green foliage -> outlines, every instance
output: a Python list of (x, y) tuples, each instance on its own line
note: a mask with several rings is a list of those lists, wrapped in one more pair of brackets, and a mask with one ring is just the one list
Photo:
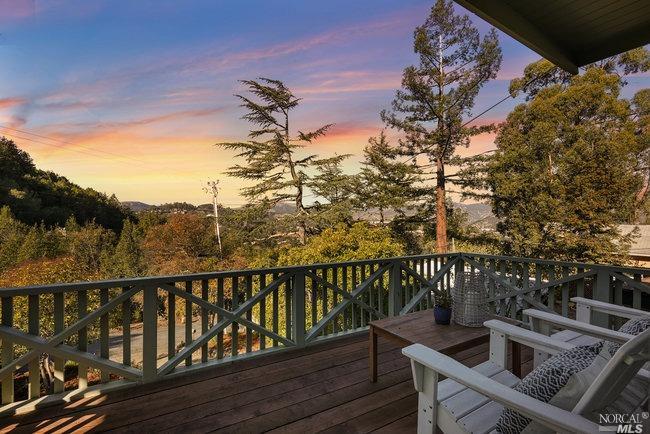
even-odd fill
[(21, 222), (17, 221), (12, 214), (9, 206), (3, 206), (0, 210), (0, 272), (16, 264), (17, 260), (16, 252), (20, 250), (28, 230), (27, 226)]
[(318, 199), (310, 210), (310, 231), (318, 233), (324, 229), (341, 224), (351, 225), (353, 218), (353, 201), (355, 189), (358, 180), (356, 176), (346, 175), (340, 165), (351, 155), (346, 154), (317, 160), (313, 162), (316, 173), (307, 184), (317, 198), (323, 198), (325, 202)]
[(350, 154), (338, 155), (333, 157), (314, 160), (313, 165), (318, 174), (312, 178), (308, 184), (309, 187), (316, 196), (324, 199), (329, 203), (349, 202), (352, 196), (353, 192), (350, 187), (355, 181), (355, 177), (344, 174), (341, 165), (345, 159), (349, 158)]
[(115, 238), (115, 234), (111, 231), (93, 222), (80, 227), (73, 219), (69, 219), (66, 225), (66, 230), (67, 250), (76, 263), (77, 267), (90, 273), (94, 271), (102, 269), (105, 263), (110, 260), (114, 248)]
[(131, 214), (122, 207), (118, 200), (89, 188), (83, 188), (54, 173), (40, 170), (35, 167), (29, 155), (17, 147), (13, 141), (0, 136), (0, 205), (8, 205), (17, 219), (29, 225), (44, 223), (47, 227), (62, 226), (69, 217), (74, 216), (77, 222), (82, 223), (93, 221), (116, 232), (121, 229), (122, 221)]
[(58, 231), (48, 231), (43, 224), (31, 227), (23, 239), (22, 243), (17, 255), (17, 263), (25, 261), (43, 258), (53, 258), (64, 252), (64, 242), (63, 235)]
[[(523, 92), (528, 100), (534, 97), (541, 90), (555, 84), (566, 86), (571, 83), (573, 75), (556, 66), (546, 59), (541, 59), (526, 66), (522, 77), (515, 78), (511, 82), (509, 88), (510, 93), (513, 97)], [(614, 74), (620, 78), (626, 75), (650, 70), (650, 54), (645, 47), (640, 47), (586, 66), (586, 70), (593, 68), (599, 69), (609, 74)], [(625, 81), (620, 82), (624, 85)]]
[(294, 265), (358, 260), (370, 258), (383, 258), (403, 255), (404, 249), (402, 244), (393, 238), (389, 229), (382, 227), (373, 227), (362, 221), (349, 227), (342, 225), (326, 229), (320, 234), (311, 238), (305, 246), (297, 246), (281, 250), (277, 260), (277, 265)]
[(186, 273), (199, 270), (203, 259), (218, 255), (218, 248), (210, 220), (200, 214), (174, 214), (169, 216), (168, 220), (163, 224), (151, 227), (144, 237), (142, 247), (144, 258), (147, 264), (148, 272), (155, 274), (167, 274)]
[(637, 193), (635, 200), (636, 204), (635, 211), (632, 221), (634, 223), (646, 223), (650, 214), (650, 202), (648, 199), (648, 194), (650, 190), (650, 89), (642, 89), (636, 93), (632, 99), (632, 106), (636, 127), (635, 133), (637, 140), (636, 154), (637, 162), (637, 171), (643, 179), (641, 187)]
[(450, 293), (448, 289), (436, 289), (432, 292), (434, 292), (434, 305), (438, 307), (445, 308), (447, 309), (452, 307), (452, 298)]
[(635, 172), (637, 140), (629, 103), (620, 98), (621, 78), (601, 68), (592, 67), (582, 75), (572, 77), (568, 85), (556, 84), (537, 91), (530, 101), (515, 108), (499, 131), (496, 141), (498, 149), (487, 165), (487, 187), (491, 191), (493, 210), (501, 220), (497, 229), (504, 237), (504, 253), (558, 260), (612, 261), (615, 254), (624, 252), (628, 240), (617, 233), (616, 224), (629, 216), (634, 206), (634, 197), (641, 180)]
[[(469, 145), (470, 136), (491, 130), (492, 126), (467, 126), (463, 119), (470, 115), (477, 95), (482, 86), (491, 79), (495, 78), (501, 63), (501, 52), (496, 31), (492, 30), (482, 38), (468, 16), (455, 15), (452, 1), (437, 0), (424, 24), (416, 29), (414, 37), (414, 50), (420, 62), (403, 70), (402, 89), (396, 92), (391, 111), (382, 111), (382, 119), (391, 127), (403, 133), (396, 149), (398, 155), (409, 157), (418, 168), (422, 187), (416, 190), (416, 202), (425, 206), (420, 210), (421, 221), (436, 227), (437, 251), (443, 252), (447, 250), (446, 189), (447, 182), (456, 183), (457, 179), (445, 173), (445, 166), (452, 163), (457, 147)], [(457, 158), (453, 161), (458, 164), (461, 160)], [(435, 181), (434, 186), (428, 181)]]
[(402, 214), (409, 204), (409, 200), (413, 198), (414, 190), (414, 183), (419, 181), (417, 167), (399, 160), (397, 152), (389, 143), (383, 130), (378, 137), (370, 137), (368, 146), (364, 147), (364, 158), (357, 188), (356, 203), (361, 209), (368, 210), (374, 208), (379, 209), (380, 223), (384, 223), (385, 218), (384, 213), (388, 210), (393, 210)]
[(138, 227), (129, 220), (125, 220), (118, 242), (113, 253), (104, 266), (110, 276), (115, 277), (136, 277), (142, 275), (145, 270), (143, 254), (141, 247), (142, 236), (138, 230)]

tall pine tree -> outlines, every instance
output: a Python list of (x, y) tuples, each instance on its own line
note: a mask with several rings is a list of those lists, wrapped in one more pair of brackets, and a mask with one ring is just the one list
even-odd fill
[(489, 126), (468, 126), (463, 123), (471, 114), (475, 99), (481, 87), (491, 79), (495, 78), (501, 63), (501, 53), (496, 32), (492, 30), (482, 38), (467, 16), (456, 15), (451, 1), (437, 0), (424, 24), (416, 29), (414, 35), (414, 51), (419, 57), (419, 64), (404, 69), (401, 89), (397, 91), (390, 111), (382, 111), (382, 118), (389, 126), (404, 133), (398, 147), (399, 154), (408, 157), (417, 164), (424, 176), (423, 181), (435, 180), (435, 186), (420, 189), (421, 201), (430, 202), (435, 200), (436, 247), (439, 252), (447, 252), (447, 218), (446, 201), (447, 183), (455, 180), (446, 173), (446, 166), (451, 162), (457, 148), (469, 145), (470, 137), (490, 129)]
[(252, 124), (248, 141), (219, 143), (219, 147), (238, 151), (237, 157), (244, 157), (245, 164), (237, 164), (227, 169), (228, 175), (253, 181), (254, 185), (242, 188), (242, 194), (253, 203), (266, 205), (272, 207), (282, 201), (293, 201), (296, 209), (294, 218), (300, 243), (304, 244), (307, 236), (309, 215), (312, 208), (304, 203), (305, 191), (310, 182), (309, 171), (333, 162), (340, 164), (341, 159), (348, 156), (334, 157), (334, 160), (318, 160), (316, 155), (296, 156), (299, 150), (325, 134), (332, 125), (328, 124), (310, 132), (297, 131), (290, 122), (292, 110), (299, 106), (300, 100), (281, 81), (267, 78), (256, 80), (246, 80), (242, 81), (252, 96), (235, 95), (242, 101), (242, 105), (247, 111), (243, 118)]

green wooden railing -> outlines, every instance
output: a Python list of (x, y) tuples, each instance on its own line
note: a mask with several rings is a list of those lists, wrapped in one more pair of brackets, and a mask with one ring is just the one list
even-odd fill
[[(134, 382), (148, 382), (227, 362), (308, 345), (365, 330), (369, 321), (433, 307), (432, 290), (451, 288), (456, 273), (462, 270), (484, 273), (488, 281), (490, 307), (495, 314), (521, 319), (521, 311), (530, 306), (573, 316), (570, 297), (577, 295), (641, 308), (650, 289), (642, 280), (650, 274), (650, 269), (584, 264), (462, 253), (453, 253), (276, 268), (233, 271), (0, 289), (1, 312), (0, 337), (2, 342), (0, 375), (2, 403), (7, 405), (22, 399), (43, 399), (41, 395), (79, 394)], [(54, 367), (52, 381), (41, 381), (44, 363)], [(45, 355), (53, 362), (43, 362)]]

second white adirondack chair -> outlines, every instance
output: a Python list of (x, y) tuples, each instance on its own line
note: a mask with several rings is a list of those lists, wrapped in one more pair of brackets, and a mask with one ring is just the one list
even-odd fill
[[(553, 339), (547, 336), (496, 320), (490, 320), (484, 324), (490, 328), (490, 360), (472, 369), (445, 355), (419, 344), (408, 346), (401, 351), (411, 360), (415, 389), (419, 392), (418, 405), (418, 433), (434, 433), (437, 425), (444, 433), (484, 433), (493, 431), (504, 407), (508, 407), (533, 420), (558, 432), (570, 432), (591, 433), (599, 431), (599, 426), (584, 416), (604, 407), (614, 399), (650, 358), (650, 329), (635, 337), (625, 336), (625, 343), (611, 359), (571, 412), (540, 401), (512, 389), (520, 380), (507, 370), (507, 349), (509, 340), (552, 354), (575, 347), (571, 344)], [(448, 378), (438, 383), (439, 374)]]
[[(570, 300), (576, 303), (576, 321), (560, 315), (535, 309), (526, 309), (522, 313), (530, 318), (532, 330), (551, 337), (551, 338), (575, 345), (589, 345), (603, 339), (622, 344), (629, 336), (622, 333), (592, 324), (593, 314), (597, 312), (610, 316), (626, 319), (645, 317), (650, 319), (650, 312), (579, 297), (574, 297)], [(534, 352), (534, 367), (538, 365), (549, 357), (549, 354), (539, 351)]]

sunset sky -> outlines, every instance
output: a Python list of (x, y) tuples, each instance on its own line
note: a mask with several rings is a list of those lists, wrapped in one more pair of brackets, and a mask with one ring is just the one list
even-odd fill
[[(237, 80), (266, 76), (283, 80), (303, 101), (292, 122), (305, 131), (331, 122), (337, 125), (308, 151), (322, 154), (355, 153), (345, 169), (352, 173), (358, 168), (358, 156), (370, 137), (382, 129), (378, 111), (389, 106), (404, 67), (414, 62), (412, 35), (415, 27), (423, 22), (433, 0), (284, 1), (146, 0), (0, 0), (0, 135), (6, 135), (31, 154), (39, 168), (53, 170), (86, 187), (117, 195), (120, 200), (134, 200), (152, 203), (183, 201), (202, 204), (208, 201), (201, 184), (210, 179), (221, 179), (223, 203), (231, 206), (243, 203), (237, 192), (242, 183), (221, 174), (233, 161), (231, 154), (213, 147), (215, 142), (245, 138), (248, 130), (234, 94), (242, 91)], [(500, 32), (504, 60), (498, 79), (483, 87), (473, 112), (478, 113), (506, 95), (509, 81), (540, 56)], [(517, 101), (511, 100), (488, 113), (480, 122), (501, 121)], [(492, 136), (477, 137), (464, 155), (492, 148)], [(631, 77), (625, 95), (650, 85), (649, 75)], [(473, 20), (483, 33), (490, 27), (472, 14)]]

